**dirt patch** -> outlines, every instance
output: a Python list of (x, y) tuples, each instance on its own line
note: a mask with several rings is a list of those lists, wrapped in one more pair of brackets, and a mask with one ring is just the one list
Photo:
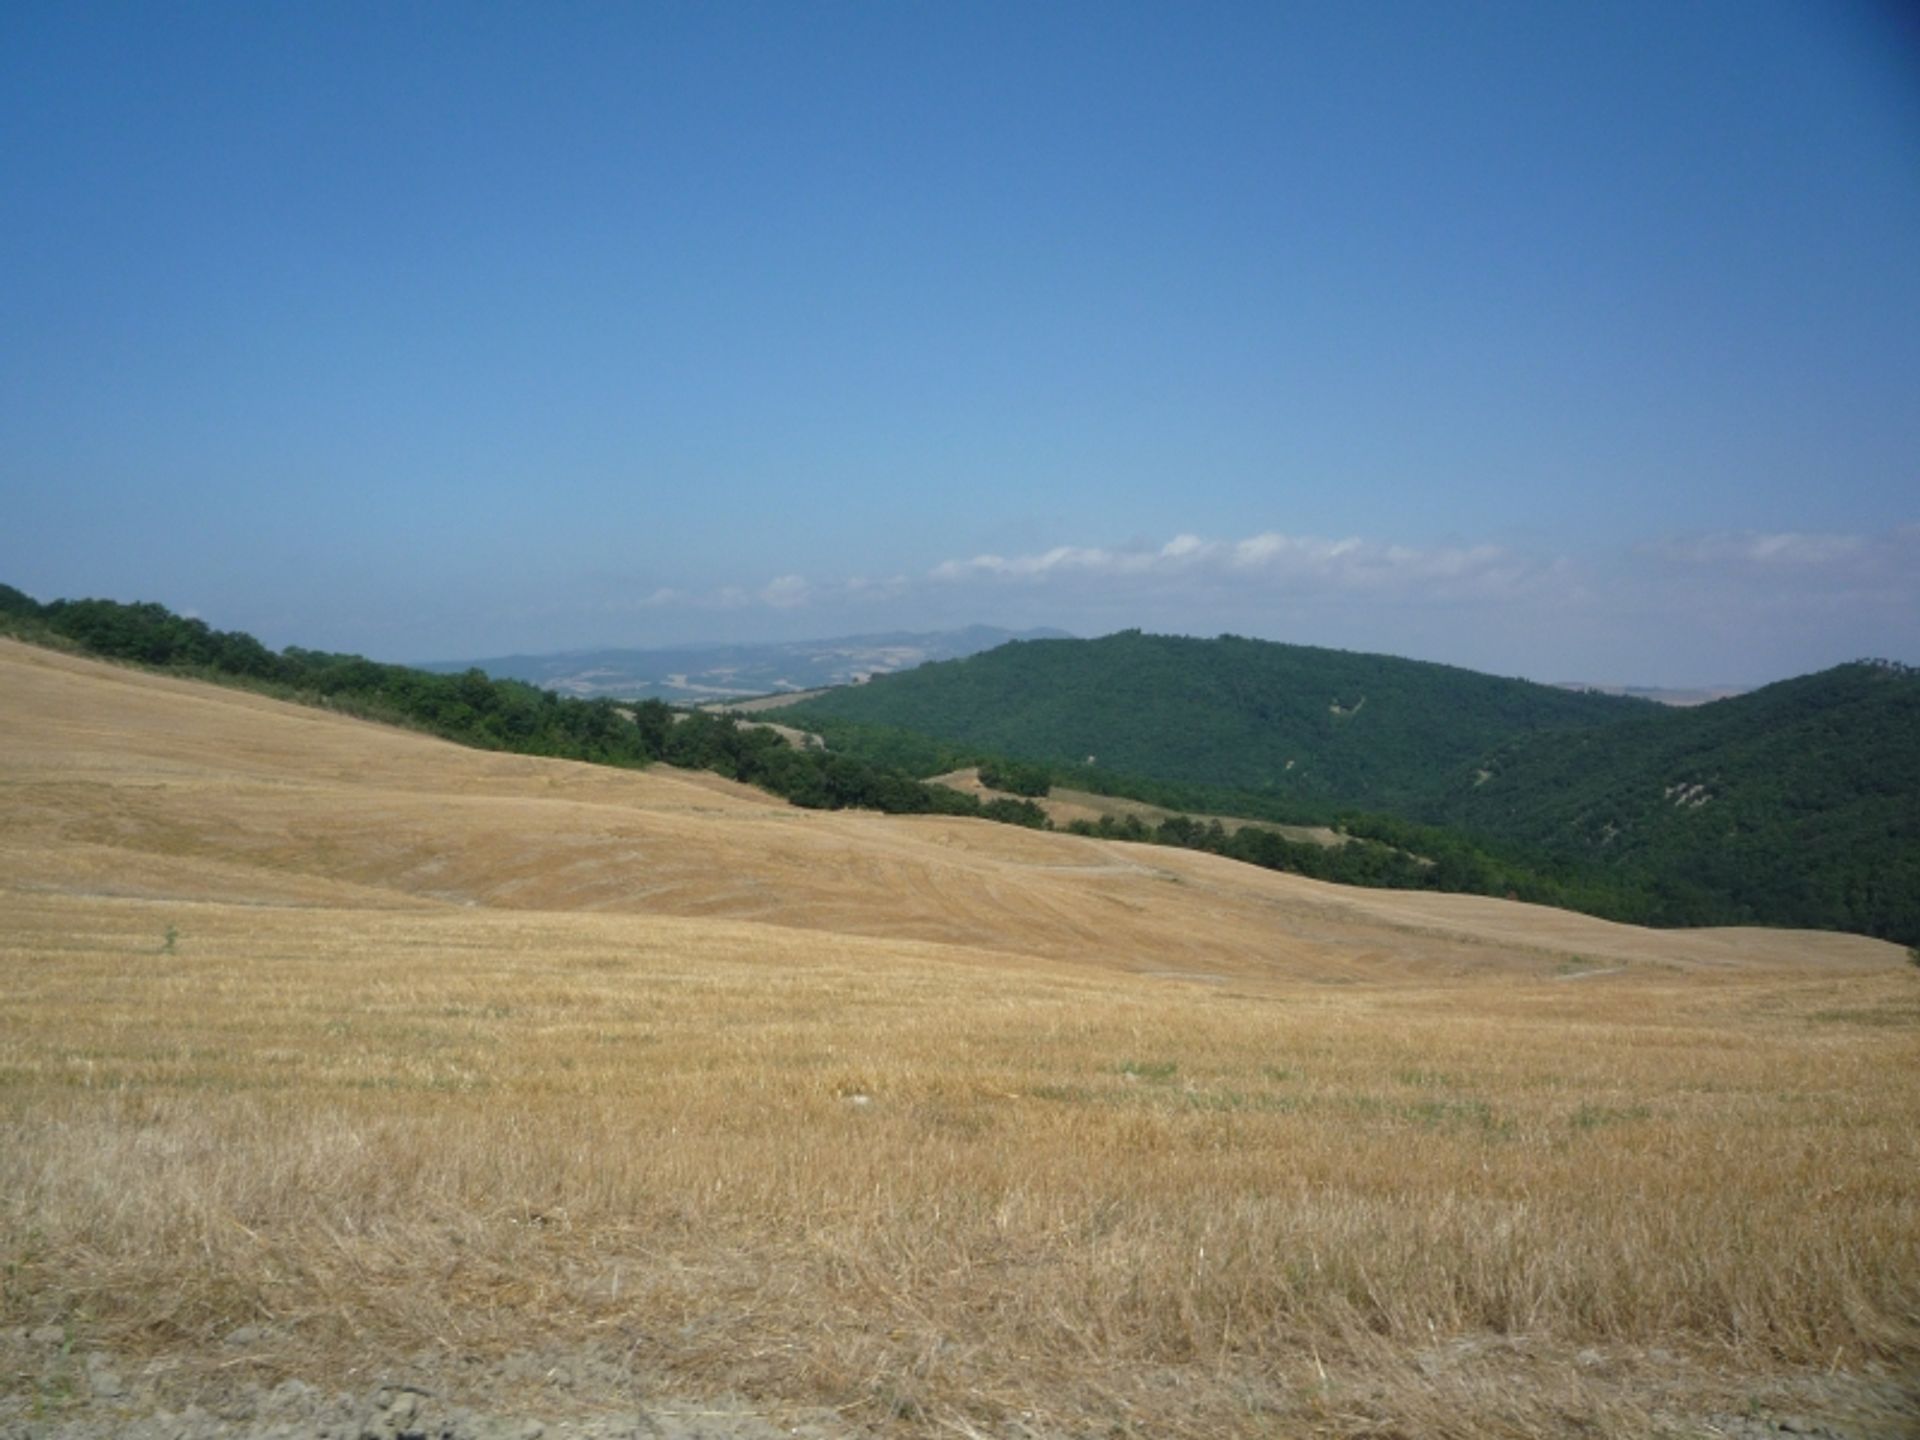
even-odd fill
[(294, 1372), (288, 1365), (288, 1336), (247, 1324), (204, 1352), (165, 1352), (141, 1360), (97, 1350), (75, 1351), (60, 1325), (0, 1332), (0, 1361), (7, 1369), (0, 1391), (0, 1440), (426, 1440), (849, 1440), (866, 1432), (817, 1407), (757, 1405), (723, 1395), (697, 1399), (674, 1395), (617, 1351), (576, 1346), (482, 1360), (423, 1354), (406, 1361), (384, 1360), (340, 1371)]
[[(285, 1337), (263, 1326), (240, 1326), (203, 1353), (159, 1354), (142, 1361), (97, 1350), (75, 1352), (61, 1326), (0, 1331), (0, 1440), (878, 1440), (882, 1437), (959, 1436), (1061, 1440), (1084, 1431), (1029, 1409), (991, 1422), (921, 1408), (910, 1386), (880, 1384), (860, 1403), (836, 1408), (678, 1394), (636, 1364), (630, 1347), (573, 1346), (524, 1351), (489, 1360), (433, 1354), (371, 1362), (342, 1371), (291, 1372), (282, 1361)], [(1546, 1366), (1525, 1337), (1488, 1336), (1432, 1347), (1410, 1356), (1405, 1369), (1429, 1390), (1438, 1425), (1426, 1433), (1452, 1438), (1481, 1433), (1444, 1419), (1449, 1403), (1515, 1423), (1500, 1432), (1539, 1436), (1624, 1437), (1653, 1433), (1744, 1440), (1907, 1440), (1920, 1431), (1920, 1395), (1912, 1375), (1816, 1373), (1708, 1381), (1678, 1356), (1584, 1349), (1567, 1365)], [(1289, 1386), (1280, 1375), (1230, 1377), (1229, 1384), (1280, 1433), (1337, 1436), (1401, 1433), (1374, 1397), (1317, 1361), (1319, 1385)], [(1126, 1433), (1124, 1413), (1116, 1409), (1111, 1433)]]
[(736, 701), (720, 701), (708, 702), (702, 708), (723, 712), (752, 714), (776, 709), (800, 703), (828, 693), (826, 688), (786, 692)]

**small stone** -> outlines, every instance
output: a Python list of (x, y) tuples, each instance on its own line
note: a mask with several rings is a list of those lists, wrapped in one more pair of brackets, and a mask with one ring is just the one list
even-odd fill
[(266, 1405), (277, 1410), (287, 1410), (306, 1407), (317, 1394), (313, 1387), (295, 1378), (288, 1378), (267, 1395)]
[(263, 1327), (251, 1324), (244, 1324), (228, 1332), (223, 1342), (229, 1348), (245, 1348), (258, 1344), (268, 1337)]
[(389, 1422), (399, 1427), (406, 1427), (416, 1416), (419, 1409), (419, 1401), (417, 1396), (408, 1392), (402, 1392), (391, 1399), (390, 1403), (385, 1406)]
[(101, 1352), (94, 1352), (88, 1355), (86, 1362), (87, 1383), (92, 1394), (99, 1399), (116, 1399), (125, 1395), (127, 1388), (118, 1373), (112, 1369), (110, 1357)]
[(63, 1343), (67, 1337), (63, 1326), (55, 1325), (43, 1325), (30, 1331), (27, 1338), (30, 1343), (42, 1345), (57, 1345)]
[(535, 1419), (516, 1420), (494, 1417), (484, 1417), (470, 1421), (467, 1427), (460, 1432), (463, 1440), (541, 1440), (545, 1433), (545, 1426)]

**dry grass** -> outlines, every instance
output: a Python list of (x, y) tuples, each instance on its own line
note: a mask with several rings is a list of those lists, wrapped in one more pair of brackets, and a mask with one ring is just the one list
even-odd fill
[[(1120, 821), (1130, 816), (1151, 827), (1180, 814), (1205, 822), (1216, 818), (1228, 833), (1234, 833), (1248, 825), (1271, 830), (1292, 841), (1332, 847), (1346, 844), (1348, 839), (1329, 827), (1292, 825), (1191, 812), (1180, 812), (1146, 802), (1054, 785), (1049, 794), (1034, 801), (1054, 824), (1063, 828), (1077, 821), (1096, 823), (1105, 817)], [(933, 777), (932, 782), (984, 799), (995, 798), (1004, 794), (983, 784), (976, 765)]]
[(0, 1324), (65, 1323), (122, 1350), (191, 1358), (242, 1321), (269, 1325), (284, 1370), (349, 1369), (403, 1353), (496, 1356), (538, 1345), (595, 1347), (683, 1389), (843, 1407), (850, 1420), (961, 1435), (1007, 1426), (1161, 1435), (1677, 1433), (1771, 1384), (1817, 1370), (1910, 1372), (1920, 1347), (1920, 976), (1893, 948), (1845, 938), (1730, 932), (1667, 937), (1492, 901), (1351, 894), (1208, 860), (961, 823), (801, 815), (717, 783), (514, 760), (14, 648), (0, 656)]

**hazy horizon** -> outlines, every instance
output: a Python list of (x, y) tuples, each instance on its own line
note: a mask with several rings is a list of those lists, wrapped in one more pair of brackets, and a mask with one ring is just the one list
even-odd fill
[[(611, 653), (674, 653), (765, 648), (781, 645), (829, 644), (899, 635), (922, 638), (977, 629), (1005, 630), (1015, 641), (1037, 638), (1088, 640), (1104, 639), (1120, 631), (1082, 635), (1049, 626), (1012, 627), (964, 625), (929, 631), (908, 629), (809, 635), (785, 641), (726, 639), (682, 642), (656, 646), (595, 645), (572, 647), (563, 650), (417, 657), (399, 663), (434, 666), (518, 659), (555, 659)], [(1754, 689), (1710, 676), (1684, 684), (1650, 685), (1619, 677), (1566, 674), (1519, 677), (1550, 685), (1582, 685), (1685, 692), (1720, 689)], [(1146, 628), (1147, 633), (1177, 634), (1204, 639), (1216, 636), (1191, 636), (1190, 632), (1154, 631), (1146, 627), (1122, 627), (1126, 629)], [(1309, 645), (1309, 641), (1282, 642)], [(1857, 656), (1851, 659), (1888, 658)]]
[(6, 213), (0, 243), (0, 578), (39, 597), (149, 598), (265, 640), (403, 661), (998, 627), (1239, 635), (1436, 660), (1497, 674), (1642, 686), (1754, 685), (1869, 655), (1920, 660), (1920, 26), (1897, 5), (1765, 3), (1684, 6), (1163, 5), (528, 8), (8, 6), (0, 19)]

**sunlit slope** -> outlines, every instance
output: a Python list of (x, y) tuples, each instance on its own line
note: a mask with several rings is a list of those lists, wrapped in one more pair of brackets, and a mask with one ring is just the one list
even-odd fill
[(1185, 852), (1042, 834), (970, 820), (801, 811), (715, 777), (657, 769), (642, 773), (484, 752), (237, 692), (0, 642), (0, 885), (12, 890), (258, 905), (608, 912), (749, 922), (733, 933), (771, 935), (763, 927), (930, 942), (998, 956), (1047, 958), (1196, 980), (1331, 979), (1498, 969), (1571, 979), (1606, 965), (1768, 963), (1874, 967), (1901, 963), (1895, 947), (1843, 935), (1753, 931), (1651, 932), (1561, 912), (1469, 897), (1346, 890)]

